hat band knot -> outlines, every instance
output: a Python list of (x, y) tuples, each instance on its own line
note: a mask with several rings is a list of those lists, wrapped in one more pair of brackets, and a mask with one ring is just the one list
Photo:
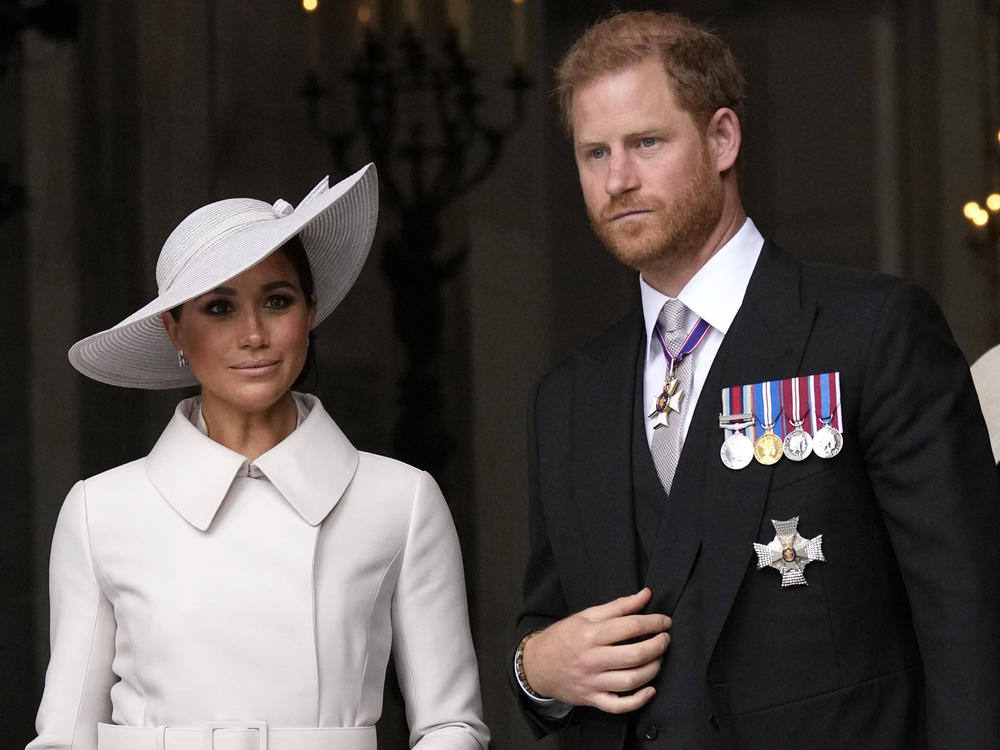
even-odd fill
[(295, 208), (289, 203), (283, 199), (279, 198), (273, 205), (273, 210), (276, 216), (280, 218), (292, 214)]

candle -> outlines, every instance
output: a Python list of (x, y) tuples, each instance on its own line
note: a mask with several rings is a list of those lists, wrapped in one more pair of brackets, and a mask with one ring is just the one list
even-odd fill
[(356, 7), (355, 15), (357, 22), (355, 29), (355, 48), (359, 50), (363, 50), (366, 42), (366, 37), (371, 28), (372, 18), (372, 14), (370, 6), (363, 0)]
[(403, 0), (403, 17), (404, 23), (410, 27), (415, 34), (419, 31), (420, 0)]
[(516, 66), (522, 66), (526, 59), (527, 46), (526, 41), (526, 27), (525, 10), (524, 6), (525, 0), (512, 0), (512, 45), (513, 61)]
[(304, 20), (305, 26), (305, 57), (309, 70), (314, 71), (318, 69), (321, 55), (319, 21), (316, 12), (318, 5), (318, 0), (302, 0), (302, 8), (306, 11)]
[(368, 37), (377, 35), (380, 29), (380, 9), (378, 0), (357, 0), (354, 4), (354, 15), (357, 22), (354, 27), (354, 37), (356, 49), (362, 50), (366, 47)]
[(471, 46), (472, 27), (471, 20), (471, 7), (468, 0), (446, 0), (446, 15), (448, 23), (455, 31), (459, 47), (464, 51), (468, 51)]

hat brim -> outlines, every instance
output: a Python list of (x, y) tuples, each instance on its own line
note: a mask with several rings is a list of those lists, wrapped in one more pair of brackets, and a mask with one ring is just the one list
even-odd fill
[(212, 246), (211, 253), (199, 258), (196, 269), (185, 269), (174, 284), (136, 312), (113, 327), (80, 340), (71, 347), (68, 354), (71, 364), (84, 375), (111, 385), (148, 389), (168, 389), (198, 384), (189, 367), (178, 367), (176, 351), (164, 328), (160, 315), (213, 289), (259, 263), (298, 234), (306, 251), (313, 276), (317, 305), (314, 328), (334, 310), (354, 284), (369, 253), (377, 224), (378, 206), (377, 171), (371, 163), (330, 188), (325, 177), (294, 210), (283, 216), (275, 214), (222, 238)]

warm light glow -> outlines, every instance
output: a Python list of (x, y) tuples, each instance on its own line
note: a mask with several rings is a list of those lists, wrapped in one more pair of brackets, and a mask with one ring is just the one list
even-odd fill
[(997, 133), (997, 138), (999, 142), (1000, 140), (1000, 130), (998, 130)]
[[(523, 4), (526, 0), (512, 0), (512, 1), (515, 5), (519, 5)], [(998, 138), (1000, 138), (1000, 134), (998, 134)]]
[(972, 220), (975, 225), (981, 227), (985, 226), (989, 220), (989, 213), (985, 210), (981, 210)]
[(987, 207), (991, 212), (995, 212), (1000, 211), (1000, 193), (993, 193), (987, 197), (985, 202)]
[(357, 20), (364, 25), (370, 24), (372, 17), (371, 8), (366, 5), (358, 6), (357, 13)]
[(978, 203), (974, 201), (970, 201), (963, 206), (963, 213), (966, 218), (972, 220), (977, 216), (981, 209)]
[(318, 0), (302, 0), (302, 6), (304, 10), (308, 12), (312, 12), (316, 10), (318, 6)]

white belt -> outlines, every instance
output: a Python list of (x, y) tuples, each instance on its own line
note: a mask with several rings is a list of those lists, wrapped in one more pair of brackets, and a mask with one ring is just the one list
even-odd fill
[(137, 727), (119, 726), (102, 723), (98, 724), (98, 750), (377, 750), (376, 727), (290, 728), (268, 727), (266, 722), (211, 722), (193, 727)]

